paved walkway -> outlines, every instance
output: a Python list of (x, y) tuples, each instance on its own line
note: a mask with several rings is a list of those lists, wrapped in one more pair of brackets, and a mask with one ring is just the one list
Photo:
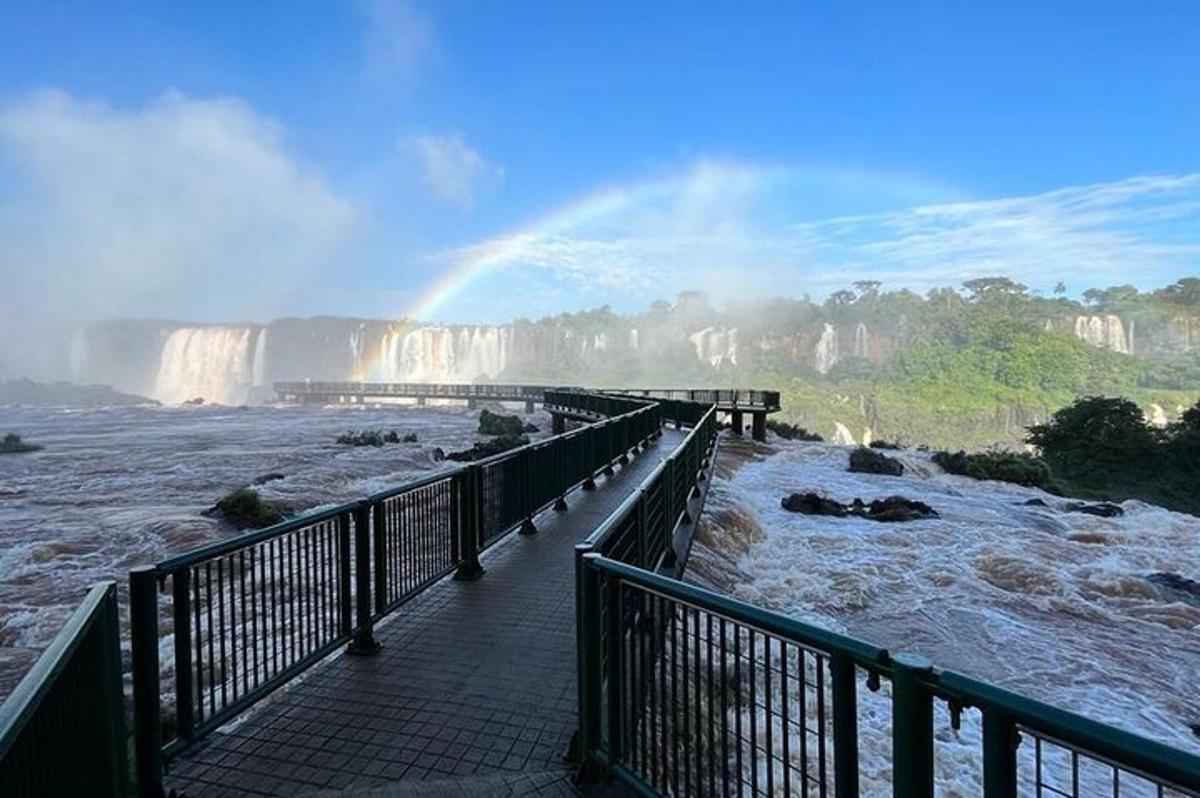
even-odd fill
[(238, 725), (210, 735), (202, 745), (173, 763), (166, 786), (186, 796), (346, 794), (370, 796), (449, 795), (572, 795), (571, 770), (562, 760), (576, 725), (573, 547), (597, 527), (682, 439), (680, 432), (665, 429), (663, 438), (591, 492), (574, 491), (566, 513), (546, 512), (536, 520), (540, 532), (533, 536), (510, 535), (481, 558), (487, 573), (477, 583), (442, 580), (375, 627), (384, 651), (373, 657), (337, 656), (313, 668), (303, 679), (280, 691)]

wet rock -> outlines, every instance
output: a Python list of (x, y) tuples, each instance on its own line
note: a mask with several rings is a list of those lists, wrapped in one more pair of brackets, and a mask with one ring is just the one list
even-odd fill
[(418, 437), (416, 433), (408, 433), (403, 436), (403, 442), (408, 443), (415, 443), (418, 441)]
[(471, 449), (448, 453), (444, 458), (460, 462), (470, 462), (480, 460), (528, 444), (530, 440), (523, 435), (502, 435), (485, 442), (475, 443)]
[(861, 446), (850, 453), (848, 471), (862, 473), (902, 476), (905, 467), (900, 461), (882, 454), (878, 451)]
[(787, 511), (811, 515), (820, 515), (842, 517), (850, 513), (846, 506), (836, 501), (809, 492), (809, 493), (795, 493), (781, 499), (781, 507)]
[(939, 514), (930, 506), (917, 500), (912, 500), (899, 496), (890, 496), (880, 500), (873, 500), (866, 508), (863, 517), (880, 522), (904, 522), (940, 518)]
[(201, 513), (206, 516), (218, 518), (240, 529), (257, 529), (273, 525), (284, 520), (284, 515), (279, 507), (262, 499), (258, 492), (245, 486), (228, 494), (211, 507)]
[(1157, 586), (1162, 587), (1179, 594), (1190, 603), (1200, 603), (1200, 581), (1187, 578), (1179, 574), (1170, 572), (1156, 572), (1145, 576), (1146, 580)]
[(0, 441), (0, 454), (17, 454), (34, 452), (42, 449), (42, 446), (23, 441), (21, 437), (14, 433), (7, 433)]
[(478, 433), (486, 435), (513, 437), (519, 437), (525, 430), (525, 426), (517, 416), (506, 416), (484, 409), (480, 412)]
[(824, 439), (818, 434), (810, 432), (805, 428), (772, 419), (768, 419), (766, 423), (766, 428), (785, 440), (793, 440), (817, 442), (822, 442)]
[(196, 397), (184, 401), (183, 404), (186, 405), (200, 406), (205, 404), (205, 399), (202, 397)]
[(286, 475), (279, 473), (272, 472), (255, 477), (251, 484), (256, 486), (265, 484), (269, 482), (285, 479)]
[(806, 493), (794, 493), (781, 500), (782, 509), (803, 514), (839, 517), (854, 516), (879, 522), (890, 523), (932, 519), (941, 517), (934, 509), (925, 503), (900, 496), (891, 496), (866, 503), (856, 497), (851, 504), (847, 505), (811, 492)]
[(444, 450), (440, 447), (434, 447), (431, 453), (432, 459), (436, 462), (440, 462), (446, 460), (446, 454)]
[(522, 431), (526, 433), (535, 433), (539, 432), (539, 428), (537, 425), (527, 422), (522, 426)]
[(1021, 503), (1025, 506), (1048, 507), (1049, 505), (1043, 500), (1039, 498), (1033, 498)]
[(1116, 504), (1104, 502), (1092, 504), (1080, 503), (1072, 503), (1063, 508), (1068, 512), (1078, 512), (1100, 517), (1110, 518), (1123, 516), (1124, 512), (1123, 508)]

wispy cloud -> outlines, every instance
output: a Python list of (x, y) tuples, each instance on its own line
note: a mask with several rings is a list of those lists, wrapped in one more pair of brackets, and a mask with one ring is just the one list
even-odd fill
[(438, 41), (433, 18), (415, 0), (361, 0), (365, 21), (364, 41), (367, 72), (374, 78), (394, 82), (399, 88), (408, 89), (414, 85), (428, 62), (438, 57)]
[[(29, 306), (9, 309), (4, 319), (19, 326), (23, 312), (30, 319), (83, 319), (116, 315), (238, 318), (285, 311), (298, 290), (335, 268), (362, 220), (359, 208), (288, 151), (280, 128), (243, 101), (232, 99), (194, 99), (172, 91), (141, 107), (121, 108), (57, 92), (36, 94), (0, 106), (0, 170), (12, 178), (0, 183), (0, 281), (9, 296), (23, 297)], [(17, 342), (6, 323), (0, 337)]]
[[(629, 306), (644, 306), (647, 296), (669, 295), (682, 288), (701, 288), (721, 297), (810, 293), (819, 296), (866, 277), (919, 291), (984, 275), (1005, 274), (1035, 287), (1049, 288), (1062, 279), (1075, 288), (1110, 282), (1131, 282), (1150, 285), (1200, 270), (1200, 174), (1139, 176), (1107, 183), (1068, 187), (1031, 195), (994, 199), (905, 202), (914, 192), (895, 188), (891, 178), (856, 178), (855, 189), (833, 204), (830, 186), (847, 184), (835, 175), (807, 170), (703, 163), (670, 178), (611, 189), (527, 228), (452, 253), (454, 260), (487, 264), (495, 277), (480, 279), (470, 291), (495, 292), (488, 279), (500, 280), (534, 269), (556, 283), (571, 282), (590, 300)], [(893, 207), (820, 217), (813, 209), (828, 206), (880, 205), (881, 197)]]
[(463, 210), (468, 210), (474, 206), (480, 194), (502, 182), (504, 175), (504, 167), (488, 163), (478, 151), (466, 144), (458, 133), (442, 135), (416, 135), (403, 140), (402, 147), (418, 160), (423, 180), (438, 198)]

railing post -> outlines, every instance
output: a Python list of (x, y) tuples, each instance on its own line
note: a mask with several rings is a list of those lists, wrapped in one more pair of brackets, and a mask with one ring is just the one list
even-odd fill
[(556, 455), (555, 456), (556, 468), (558, 475), (558, 495), (552, 508), (558, 512), (563, 512), (569, 510), (565, 498), (566, 491), (569, 486), (569, 477), (566, 471), (564, 461), (564, 441), (560, 438), (556, 438), (552, 444), (555, 448)]
[(934, 794), (933, 761), (933, 695), (924, 680), (932, 675), (932, 662), (920, 656), (902, 653), (895, 655), (892, 680), (893, 692), (893, 773), (895, 798), (931, 798)]
[(986, 707), (982, 710), (983, 724), (984, 793), (985, 798), (1014, 798), (1017, 794), (1017, 766), (1016, 753), (1019, 740), (1019, 736), (1012, 720), (998, 710)]
[(388, 563), (387, 516), (384, 501), (377, 501), (371, 505), (372, 525), (374, 577), (374, 606), (376, 614), (382, 615), (386, 611), (389, 597), (388, 572)]
[(857, 798), (859, 791), (857, 716), (856, 667), (853, 658), (845, 654), (835, 653), (830, 656), (831, 684), (833, 711), (833, 734), (835, 789), (835, 798)]
[(518, 533), (524, 535), (534, 534), (538, 531), (533, 521), (534, 503), (534, 492), (533, 453), (532, 448), (527, 447), (519, 453), (521, 469), (523, 477), (521, 487), (522, 501), (524, 509), (524, 516)]
[(458, 515), (460, 559), (454, 578), (463, 581), (472, 581), (480, 578), (485, 573), (478, 559), (479, 543), (479, 514), (478, 509), (479, 481), (479, 468), (473, 464), (463, 469), (455, 478), (459, 483), (457, 515)]
[(352, 640), (347, 648), (347, 653), (361, 655), (374, 655), (382, 648), (373, 635), (373, 619), (371, 559), (371, 506), (369, 502), (361, 501), (353, 508), (354, 540), (355, 586), (356, 621)]
[(191, 645), (191, 569), (184, 567), (172, 573), (173, 612), (177, 734), (180, 739), (187, 740), (192, 738), (194, 725), (192, 652)]
[(590, 565), (591, 548), (585, 544), (578, 544), (576, 548), (577, 665), (578, 729), (577, 738), (581, 780), (587, 781), (595, 778), (599, 763), (595, 756), (600, 744), (602, 727), (601, 708), (602, 703), (601, 638), (600, 625), (601, 573)]
[(351, 518), (349, 513), (341, 513), (337, 519), (339, 574), (339, 584), (340, 630), (342, 635), (349, 637), (353, 632), (353, 614), (351, 582), (353, 565), (351, 555)]
[(608, 735), (608, 753), (610, 762), (620, 762), (624, 754), (624, 728), (622, 687), (624, 686), (623, 637), (624, 616), (621, 599), (621, 581), (615, 578), (610, 581), (605, 598), (606, 603), (607, 673), (603, 673), (602, 680), (607, 689), (608, 707), (607, 725)]
[(142, 798), (160, 798), (164, 794), (162, 780), (162, 744), (158, 618), (158, 572), (154, 566), (142, 566), (130, 571), (130, 618), (132, 671), (134, 706), (133, 710), (135, 765), (138, 795)]
[(640, 568), (648, 568), (647, 557), (647, 522), (645, 505), (647, 500), (644, 489), (637, 489), (638, 497), (635, 512), (635, 520), (637, 528), (638, 558), (637, 563)]

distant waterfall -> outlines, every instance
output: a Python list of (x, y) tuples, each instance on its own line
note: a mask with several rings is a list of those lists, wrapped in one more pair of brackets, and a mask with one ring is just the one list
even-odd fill
[(846, 425), (841, 422), (835, 422), (835, 430), (833, 438), (833, 442), (840, 445), (855, 445), (856, 441), (853, 434)]
[(251, 382), (252, 386), (261, 386), (266, 385), (266, 355), (267, 329), (263, 328), (259, 333), (256, 340), (253, 360), (252, 365), (252, 378)]
[(498, 376), (508, 364), (511, 355), (512, 341), (510, 328), (496, 326), (455, 328), (440, 326), (426, 326), (407, 331), (392, 331), (383, 336), (380, 346), (381, 373), (371, 377), (393, 382), (472, 382), (481, 378), (492, 379)]
[(839, 358), (839, 351), (838, 332), (832, 324), (825, 323), (815, 347), (814, 358), (815, 367), (818, 373), (825, 374), (836, 364)]
[(693, 345), (698, 359), (716, 368), (727, 362), (733, 365), (737, 365), (737, 329), (719, 330), (710, 326), (690, 335), (689, 339)]
[(628, 344), (630, 349), (637, 350), (639, 349), (639, 334), (638, 329), (634, 328), (629, 330), (628, 339)]
[(154, 397), (165, 403), (179, 403), (199, 397), (211, 402), (226, 404), (239, 404), (247, 401), (254, 381), (258, 357), (252, 346), (256, 339), (265, 339), (256, 327), (185, 327), (171, 331), (163, 345), (159, 369), (155, 383)]
[(856, 325), (853, 352), (853, 356), (857, 358), (868, 358), (868, 332), (865, 324), (860, 322)]
[(1077, 337), (1095, 347), (1108, 349), (1112, 351), (1127, 354), (1131, 352), (1130, 340), (1126, 336), (1123, 323), (1118, 315), (1109, 314), (1102, 316), (1078, 316), (1075, 321), (1075, 333)]

